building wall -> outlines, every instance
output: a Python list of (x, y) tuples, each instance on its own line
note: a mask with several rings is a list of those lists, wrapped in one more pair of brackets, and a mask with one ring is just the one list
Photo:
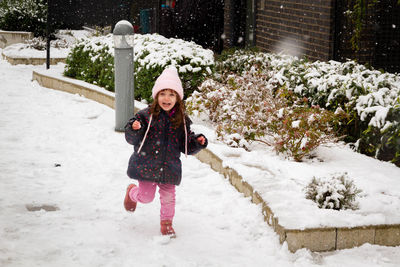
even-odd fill
[(305, 55), (312, 60), (328, 60), (333, 58), (334, 44), (334, 0), (257, 0), (256, 25), (256, 45), (262, 52), (279, 52), (283, 51), (292, 55), (301, 56)]
[(50, 15), (51, 20), (55, 25), (59, 25), (64, 28), (75, 29), (81, 29), (82, 26), (99, 26), (103, 27), (108, 26), (113, 26), (120, 20), (124, 19), (129, 20), (130, 2), (134, 0), (127, 1), (121, 0), (99, 0), (95, 1), (79, 0), (70, 0), (68, 1), (55, 0), (49, 1)]

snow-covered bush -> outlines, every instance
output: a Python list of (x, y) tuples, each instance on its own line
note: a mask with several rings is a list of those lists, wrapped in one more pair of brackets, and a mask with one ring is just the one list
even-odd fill
[(360, 138), (356, 144), (356, 147), (361, 150), (366, 154), (370, 156), (373, 156), (381, 160), (390, 161), (394, 163), (398, 166), (400, 166), (400, 103), (386, 111), (387, 112), (386, 117), (388, 121), (385, 126), (381, 129), (370, 124), (367, 129), (363, 131)]
[(266, 135), (267, 127), (267, 123), (269, 123), (271, 111), (280, 107), (280, 103), (274, 101), (270, 88), (265, 88), (265, 82), (269, 77), (263, 74), (249, 72), (242, 75), (228, 75), (221, 77), (221, 82), (211, 79), (206, 80), (192, 95), (186, 102), (188, 113), (196, 111), (201, 112), (205, 112), (211, 120), (215, 123), (217, 133), (220, 139), (232, 146), (248, 148), (248, 142), (259, 139)]
[[(134, 69), (135, 99), (145, 99), (149, 101), (151, 98), (151, 90), (157, 77), (158, 77), (166, 66), (173, 65), (177, 67), (180, 76), (183, 83), (185, 96), (189, 96), (205, 78), (212, 73), (214, 63), (213, 52), (202, 47), (194, 43), (172, 38), (169, 39), (157, 34), (134, 34)], [(67, 65), (65, 71), (65, 75), (90, 82), (94, 82), (112, 91), (114, 90), (113, 63), (114, 49), (112, 35), (110, 35), (83, 40), (74, 47), (67, 59)], [(107, 82), (102, 77), (109, 80)], [(101, 67), (96, 66), (99, 63)]]
[(346, 136), (344, 140), (351, 143), (355, 143), (355, 147), (359, 152), (395, 163), (400, 167), (400, 152), (399, 147), (400, 137), (395, 134), (399, 132), (400, 124), (398, 117), (391, 115), (400, 113), (400, 74), (383, 73), (379, 71), (369, 69), (364, 66), (353, 61), (349, 61), (342, 63), (334, 61), (324, 62), (312, 62), (294, 57), (249, 51), (236, 51), (229, 57), (222, 57), (223, 62), (216, 62), (216, 69), (230, 71), (240, 74), (245, 71), (255, 68), (271, 77), (266, 83), (267, 87), (271, 85), (277, 88), (284, 87), (293, 92), (300, 98), (306, 97), (310, 106), (319, 106), (334, 112), (346, 112), (347, 116), (343, 117), (341, 131), (340, 135)]
[[(268, 127), (273, 136), (275, 150), (292, 158), (297, 161), (301, 161), (303, 157), (310, 155), (318, 146), (324, 143), (330, 143), (338, 140), (337, 135), (337, 130), (340, 123), (340, 118), (347, 115), (344, 113), (336, 113), (323, 109), (318, 106), (313, 106), (309, 107), (307, 104), (308, 98), (300, 99), (293, 103), (288, 103), (277, 112), (273, 112), (271, 120)], [(281, 88), (282, 93), (277, 94), (276, 97), (285, 97), (281, 94), (288, 94)]]
[(260, 53), (255, 49), (252, 48), (248, 49), (242, 49), (230, 48), (232, 49), (223, 50), (221, 55), (217, 56), (216, 67), (216, 72), (233, 72), (239, 74), (243, 73), (242, 72), (250, 70), (253, 66), (257, 66), (258, 69), (265, 69), (270, 65), (271, 59), (275, 55), (266, 53)]
[(44, 0), (2, 0), (0, 3), (0, 29), (4, 30), (13, 31), (24, 31), (33, 32), (34, 36), (45, 36), (46, 30), (47, 8), (47, 2)]
[(306, 198), (311, 200), (318, 204), (318, 208), (340, 210), (349, 209), (353, 209), (353, 210), (358, 208), (358, 203), (356, 202), (356, 198), (362, 191), (355, 186), (353, 181), (349, 178), (347, 172), (342, 174), (336, 174), (331, 177), (317, 178), (313, 177), (312, 181), (309, 183), (305, 189), (306, 193)]
[[(114, 91), (114, 65), (113, 50), (111, 46), (103, 42), (103, 38), (99, 37), (95, 37), (88, 40), (87, 39), (77, 43), (71, 50), (67, 57), (64, 71), (64, 75), (91, 83), (103, 87), (108, 90)], [(107, 39), (111, 42), (111, 34)]]
[(267, 86), (267, 81), (271, 79), (267, 74), (258, 72), (254, 68), (251, 72), (244, 72), (240, 75), (233, 74), (220, 76), (220, 81), (208, 79), (200, 86), (199, 91), (194, 92), (187, 102), (187, 108), (189, 112), (204, 112), (216, 124), (216, 131), (219, 139), (232, 146), (249, 149), (249, 144), (253, 141), (259, 141), (273, 146), (276, 151), (299, 161), (305, 156), (310, 154), (319, 144), (335, 140), (334, 130), (331, 126), (337, 115), (317, 107), (311, 107), (293, 95), (291, 103), (284, 95), (292, 92), (281, 89), (274, 93), (275, 86)]
[[(389, 115), (400, 113), (400, 75), (385, 73), (375, 70), (371, 70), (362, 65), (357, 64), (353, 61), (342, 63), (332, 61), (325, 63), (326, 62), (303, 63), (291, 70), (298, 73), (297, 79), (293, 76), (286, 76), (286, 82), (293, 91), (299, 95), (308, 97), (312, 104), (318, 104), (333, 111), (338, 109), (345, 110), (348, 114), (347, 127), (343, 133), (348, 135), (347, 141), (356, 141), (356, 149), (362, 153), (382, 159), (394, 162), (399, 166), (399, 156), (400, 150), (394, 146), (387, 144), (381, 142), (390, 139), (393, 143), (400, 142), (399, 136), (389, 135), (399, 127), (399, 117)], [(391, 149), (385, 149), (388, 145)]]
[(214, 67), (214, 55), (211, 50), (203, 48), (195, 43), (173, 38), (166, 38), (157, 34), (147, 34), (145, 35), (135, 34), (134, 47), (135, 73), (135, 87), (138, 91), (137, 97), (149, 100), (151, 96), (151, 88), (153, 87), (155, 80), (166, 66), (171, 65), (176, 66), (183, 84), (184, 92), (186, 97), (192, 94), (207, 76), (211, 75)]
[[(30, 48), (41, 51), (46, 50), (47, 45), (47, 41), (44, 38), (40, 37), (34, 37), (34, 38), (27, 40), (24, 41), (24, 42), (28, 48)], [(60, 49), (58, 48), (64, 49), (62, 48), (66, 49), (70, 46), (69, 45), (65, 39), (56, 39), (50, 41), (50, 46), (53, 48), (55, 48)]]

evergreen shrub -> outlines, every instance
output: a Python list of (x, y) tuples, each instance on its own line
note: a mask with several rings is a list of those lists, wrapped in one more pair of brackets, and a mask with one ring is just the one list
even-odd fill
[(305, 189), (306, 193), (306, 198), (311, 200), (318, 204), (318, 207), (324, 209), (329, 209), (340, 210), (351, 209), (353, 210), (358, 209), (358, 204), (356, 201), (356, 197), (363, 191), (354, 186), (354, 181), (349, 178), (347, 172), (342, 174), (336, 174), (331, 177), (325, 178), (319, 178), (313, 177), (312, 181), (307, 185)]
[(68, 55), (66, 61), (66, 65), (64, 71), (64, 75), (103, 87), (110, 91), (114, 91), (114, 59), (111, 53), (109, 46), (106, 46), (99, 43), (81, 42), (74, 46), (74, 47)]

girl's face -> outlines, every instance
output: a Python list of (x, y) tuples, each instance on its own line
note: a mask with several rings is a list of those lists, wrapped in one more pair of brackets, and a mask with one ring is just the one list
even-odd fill
[(169, 89), (165, 89), (161, 91), (160, 91), (158, 95), (158, 99), (157, 100), (159, 105), (163, 110), (168, 112), (169, 111), (174, 107), (177, 101), (177, 93), (173, 90)]

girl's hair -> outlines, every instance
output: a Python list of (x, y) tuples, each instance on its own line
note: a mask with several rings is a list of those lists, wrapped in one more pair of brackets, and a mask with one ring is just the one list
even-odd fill
[[(179, 128), (183, 123), (183, 121), (185, 117), (185, 106), (183, 101), (175, 91), (170, 89), (163, 89), (165, 90), (169, 90), (173, 91), (176, 96), (177, 101), (176, 102), (174, 107), (170, 110), (170, 115), (173, 111), (175, 113), (169, 117), (172, 124), (172, 127), (175, 129)], [(150, 111), (156, 119), (160, 113), (162, 109), (158, 103), (158, 97), (161, 91), (157, 93), (156, 97), (150, 107)]]

